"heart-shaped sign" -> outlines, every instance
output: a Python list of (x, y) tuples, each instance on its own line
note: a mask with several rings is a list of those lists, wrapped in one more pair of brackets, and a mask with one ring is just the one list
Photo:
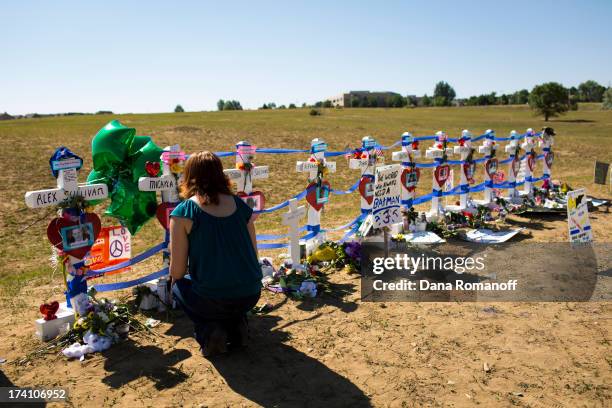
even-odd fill
[(529, 154), (527, 160), (527, 164), (531, 172), (533, 172), (535, 168), (535, 155), (533, 154)]
[(493, 178), (497, 171), (498, 167), (498, 160), (495, 158), (490, 158), (492, 159), (488, 159), (485, 163), (485, 170), (490, 179), (494, 179)]
[(52, 245), (66, 253), (73, 256), (78, 259), (83, 259), (86, 255), (97, 238), (101, 229), (101, 222), (99, 217), (94, 213), (85, 213), (80, 221), (75, 221), (65, 218), (56, 218), (51, 221), (47, 228), (47, 236)]
[(177, 205), (177, 203), (162, 202), (164, 203), (159, 204), (156, 211), (156, 216), (161, 225), (167, 230), (169, 229), (170, 214)]
[(155, 177), (159, 174), (160, 170), (160, 164), (159, 162), (155, 162), (147, 161), (145, 164), (145, 170), (149, 176), (154, 177)]
[(420, 169), (413, 167), (408, 167), (403, 170), (401, 177), (401, 182), (403, 186), (407, 189), (407, 191), (411, 192), (415, 191), (417, 185), (420, 178)]
[(317, 212), (321, 210), (329, 198), (329, 194), (331, 190), (331, 186), (329, 182), (323, 181), (320, 188), (318, 190), (315, 182), (309, 184), (307, 188), (307, 192), (306, 199), (309, 205), (317, 211)]
[(361, 195), (366, 201), (368, 204), (372, 204), (374, 196), (374, 177), (370, 175), (365, 175), (361, 177), (359, 184), (359, 191)]
[(545, 153), (544, 158), (546, 164), (549, 169), (550, 169), (553, 163), (554, 158), (554, 154), (551, 150), (550, 152)]
[(463, 164), (463, 169), (466, 179), (469, 184), (473, 184), (475, 181), (474, 176), (476, 167), (476, 163), (474, 161), (470, 161)]
[(434, 177), (437, 183), (440, 188), (445, 184), (448, 179), (450, 175), (450, 167), (447, 163), (439, 166), (438, 165), (435, 169), (434, 173)]
[(513, 160), (512, 163), (511, 168), (514, 176), (515, 178), (518, 174), (520, 170), (521, 162), (517, 155)]
[(239, 192), (237, 195), (251, 208), (255, 211), (259, 211), (264, 209), (265, 201), (264, 194), (260, 191), (254, 191), (249, 194), (243, 192)]
[(57, 312), (59, 308), (59, 303), (56, 301), (54, 301), (50, 303), (45, 303), (41, 305), (39, 309), (45, 321), (53, 320), (57, 318), (56, 313)]

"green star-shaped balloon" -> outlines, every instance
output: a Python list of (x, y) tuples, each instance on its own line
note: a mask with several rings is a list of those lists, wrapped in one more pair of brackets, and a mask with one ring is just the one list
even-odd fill
[(146, 162), (160, 162), (162, 150), (153, 142), (149, 136), (135, 136), (135, 129), (124, 126), (118, 120), (113, 120), (98, 131), (92, 140), (93, 169), (87, 179), (88, 183), (102, 182), (107, 184), (110, 194), (111, 204), (104, 214), (117, 218), (129, 230), (131, 234), (135, 234), (145, 222), (155, 215), (157, 204), (156, 192), (146, 192), (138, 190), (138, 179), (146, 174), (145, 166)]

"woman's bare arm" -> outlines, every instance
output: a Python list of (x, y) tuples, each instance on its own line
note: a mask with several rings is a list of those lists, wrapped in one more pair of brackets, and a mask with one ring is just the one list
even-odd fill
[(190, 231), (192, 224), (191, 220), (183, 218), (171, 217), (170, 220), (170, 251), (171, 255), (170, 262), (170, 274), (173, 280), (178, 280), (183, 278), (187, 272), (188, 245), (188, 234)]
[(247, 225), (248, 230), (258, 261), (259, 259), (258, 251), (257, 247), (257, 243), (255, 227), (253, 217), (252, 216)]

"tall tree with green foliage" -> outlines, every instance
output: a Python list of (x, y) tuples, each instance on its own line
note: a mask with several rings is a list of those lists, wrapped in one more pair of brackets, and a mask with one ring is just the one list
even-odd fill
[(578, 92), (580, 97), (580, 101), (585, 102), (602, 102), (604, 92), (606, 91), (606, 88), (595, 81), (591, 80), (587, 80), (578, 86)]
[(180, 104), (176, 105), (176, 106), (174, 110), (175, 113), (180, 113), (184, 112), (184, 111), (183, 107)]
[(602, 104), (603, 109), (609, 110), (612, 109), (612, 87), (608, 87), (603, 96), (603, 106)]
[(455, 90), (447, 82), (441, 81), (436, 84), (433, 97), (435, 106), (450, 106), (452, 102), (456, 96)]
[(239, 101), (235, 100), (228, 100), (224, 102), (223, 109), (221, 110), (243, 110), (243, 109)]
[(550, 82), (539, 85), (536, 85), (532, 90), (529, 97), (529, 104), (535, 111), (544, 116), (545, 122), (551, 117), (555, 117), (568, 111), (570, 107), (569, 104), (569, 94), (567, 89), (559, 83), (555, 82)]
[(217, 107), (219, 111), (220, 111), (224, 110), (225, 102), (223, 99), (220, 99), (217, 103)]
[(428, 107), (431, 106), (432, 102), (430, 97), (426, 94), (421, 98), (420, 105), (424, 107)]

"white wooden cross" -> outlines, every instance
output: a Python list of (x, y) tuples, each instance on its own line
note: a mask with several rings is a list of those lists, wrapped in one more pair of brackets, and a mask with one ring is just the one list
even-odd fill
[(490, 184), (493, 180), (489, 171), (488, 170), (487, 165), (489, 162), (494, 169), (493, 173), (497, 172), (497, 159), (494, 157), (497, 146), (495, 142), (495, 132), (491, 129), (487, 129), (485, 133), (485, 138), (482, 145), (478, 146), (478, 152), (485, 155), (484, 171), (485, 181), (484, 200), (479, 202), (483, 205), (487, 205), (491, 203), (493, 190)]
[(554, 143), (554, 134), (547, 133), (547, 128), (545, 128), (542, 133), (539, 143), (539, 145), (542, 149), (544, 153), (543, 164), (543, 174), (550, 177), (551, 173), (551, 168), (554, 158), (554, 154), (552, 150), (552, 146)]
[[(413, 172), (417, 171), (413, 158), (417, 158), (421, 156), (421, 152), (418, 148), (418, 141), (415, 140), (410, 132), (403, 133), (401, 142), (402, 146), (402, 151), (397, 151), (392, 153), (392, 160), (401, 162), (403, 169), (408, 169)], [(412, 201), (416, 195), (416, 184), (419, 180), (415, 178), (416, 182), (406, 180), (410, 185), (411, 191), (408, 190), (408, 186), (403, 185), (401, 194), (402, 204), (411, 206)], [(416, 174), (412, 177), (416, 177)]]
[(508, 192), (508, 200), (512, 202), (516, 201), (516, 188), (512, 186), (516, 183), (516, 177), (519, 171), (520, 167), (520, 163), (519, 152), (520, 152), (519, 141), (520, 136), (516, 130), (512, 130), (510, 133), (510, 140), (508, 144), (504, 147), (506, 153), (508, 153), (511, 160), (508, 167), (508, 181), (510, 185)]
[(528, 196), (532, 196), (533, 190), (533, 185), (531, 179), (533, 175), (533, 171), (529, 164), (531, 162), (535, 169), (536, 159), (536, 155), (534, 150), (536, 146), (535, 133), (532, 128), (528, 128), (526, 132), (525, 139), (521, 146), (521, 148), (525, 151), (524, 166), (524, 178), (525, 176), (523, 194)]
[[(437, 131), (434, 145), (426, 150), (426, 157), (434, 159), (438, 165), (434, 169), (432, 177), (432, 203), (430, 212), (428, 214), (428, 219), (437, 219), (440, 214), (440, 206), (438, 193), (442, 188), (437, 181), (436, 174), (445, 172), (446, 170), (450, 173), (448, 165), (442, 161), (445, 155), (452, 155), (454, 150), (450, 147), (444, 148), (444, 143), (448, 138), (446, 133), (442, 131)], [(445, 174), (447, 177), (451, 174)], [(440, 170), (445, 169), (445, 171)]]
[(185, 153), (182, 152), (179, 145), (174, 145), (165, 148), (161, 156), (162, 163), (161, 168), (162, 172), (161, 176), (144, 177), (140, 177), (138, 183), (139, 190), (144, 191), (160, 191), (162, 196), (162, 202), (176, 203), (180, 201), (178, 189), (178, 182), (182, 170), (182, 166), (186, 158)]
[(290, 239), (289, 252), (292, 262), (292, 267), (297, 268), (301, 261), (300, 257), (299, 226), (298, 228), (299, 220), (305, 215), (306, 211), (305, 206), (297, 207), (297, 199), (294, 198), (289, 200), (289, 211), (281, 216), (283, 225), (287, 225), (289, 228), (289, 235)]
[[(323, 139), (316, 138), (311, 141), (311, 158), (307, 161), (298, 161), (296, 165), (296, 171), (308, 173), (308, 178), (309, 184), (317, 181), (318, 172), (320, 163), (328, 171), (332, 173), (336, 171), (336, 163), (325, 160), (325, 153), (327, 149), (327, 145)], [(320, 226), (321, 208), (317, 209), (311, 205), (308, 209), (308, 218), (307, 225), (311, 227), (314, 230), (319, 230)], [(312, 238), (316, 240), (319, 234)]]
[(255, 155), (256, 147), (245, 141), (239, 141), (236, 146), (236, 169), (226, 169), (224, 172), (232, 182), (237, 185), (237, 191), (248, 195), (252, 193), (252, 186), (253, 180), (268, 178), (269, 176), (269, 170), (268, 166), (251, 166)]
[(366, 213), (370, 211), (372, 207), (373, 196), (374, 176), (376, 165), (380, 163), (384, 163), (384, 157), (377, 154), (376, 151), (376, 140), (370, 136), (366, 136), (362, 138), (362, 148), (363, 150), (361, 158), (351, 158), (349, 161), (349, 169), (361, 169), (361, 176), (370, 178), (371, 182), (366, 185), (365, 194), (372, 198), (369, 203), (365, 197), (361, 196), (361, 209), (362, 213)]
[[(460, 155), (461, 164), (460, 173), (460, 186), (465, 186), (465, 190), (462, 190), (460, 194), (459, 206), (452, 205), (445, 207), (451, 211), (459, 211), (464, 210), (468, 207), (469, 197), (469, 193), (468, 191), (470, 182), (473, 181), (474, 173), (473, 175), (474, 166), (472, 162), (467, 160), (470, 159), (473, 152), (472, 143), (472, 134), (469, 130), (464, 129), (459, 140), (459, 146), (453, 146), (453, 152)], [(466, 172), (470, 172), (470, 176), (468, 179), (468, 174)]]
[(39, 208), (57, 205), (69, 197), (77, 195), (82, 196), (86, 201), (102, 199), (108, 197), (108, 189), (107, 185), (102, 183), (90, 184), (78, 184), (77, 174), (77, 170), (82, 164), (81, 159), (75, 158), (69, 158), (51, 162), (54, 170), (58, 171), (57, 182), (57, 188), (51, 189), (32, 191), (25, 192), (25, 203), (30, 208)]

